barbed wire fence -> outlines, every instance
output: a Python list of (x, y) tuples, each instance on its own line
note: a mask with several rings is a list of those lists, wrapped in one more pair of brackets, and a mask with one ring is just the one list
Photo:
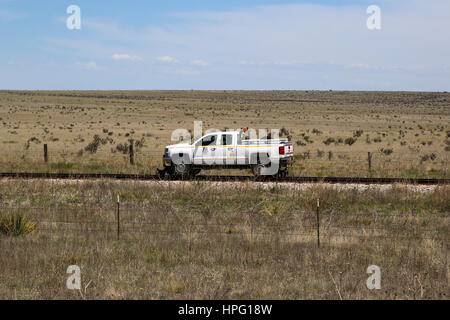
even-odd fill
[[(149, 209), (126, 203), (120, 204), (120, 197), (117, 203), (89, 210), (80, 206), (33, 206), (0, 204), (0, 216), (13, 213), (24, 212), (36, 223), (36, 233), (44, 233), (54, 236), (66, 237), (70, 236), (83, 237), (115, 241), (130, 237), (154, 237), (154, 241), (172, 241), (174, 237), (188, 237), (190, 241), (204, 241), (207, 236), (226, 237), (240, 237), (252, 241), (277, 239), (287, 241), (298, 241), (312, 244), (316, 242), (318, 247), (338, 241), (352, 241), (389, 242), (400, 247), (408, 247), (412, 246), (448, 250), (449, 244), (449, 230), (450, 214), (444, 214), (433, 216), (436, 227), (429, 227), (421, 220), (423, 216), (419, 214), (393, 214), (381, 212), (368, 214), (360, 213), (341, 213), (332, 217), (329, 212), (320, 213), (321, 207), (317, 206), (311, 213), (303, 213), (296, 216), (296, 221), (261, 222), (251, 218), (256, 214), (252, 211), (243, 211), (242, 215), (250, 218), (242, 222), (202, 221), (179, 220), (169, 215), (153, 217)], [(147, 216), (140, 215), (143, 211)]]

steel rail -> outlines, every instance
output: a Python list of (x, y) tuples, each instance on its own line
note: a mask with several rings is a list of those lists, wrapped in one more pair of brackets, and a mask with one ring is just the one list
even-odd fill
[(450, 184), (450, 179), (424, 178), (389, 178), (385, 177), (380, 178), (374, 177), (286, 177), (282, 178), (264, 177), (257, 178), (250, 176), (246, 176), (200, 175), (190, 179), (161, 179), (158, 175), (144, 174), (131, 174), (99, 173), (45, 173), (19, 172), (17, 173), (0, 173), (0, 178), (35, 179), (72, 179), (76, 180), (99, 179), (130, 180), (137, 180), (148, 181), (153, 180), (157, 181), (162, 180), (168, 180), (178, 181), (182, 180), (197, 181), (215, 181), (219, 182), (236, 181), (263, 182), (307, 183), (322, 183), (345, 184), (391, 184), (398, 183), (424, 185), (446, 185)]

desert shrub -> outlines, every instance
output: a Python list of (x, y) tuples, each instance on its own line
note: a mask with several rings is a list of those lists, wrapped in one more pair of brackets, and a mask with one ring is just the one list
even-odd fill
[(386, 149), (382, 148), (383, 149), (379, 149), (381, 150), (379, 151), (385, 155), (389, 155), (393, 153), (393, 149)]
[(123, 154), (128, 154), (129, 152), (129, 147), (128, 143), (123, 143), (125, 144), (119, 143), (116, 147), (116, 151), (121, 152)]
[(136, 151), (137, 151), (141, 148), (145, 146), (145, 138), (143, 137), (139, 140), (135, 141), (135, 143)]
[(310, 151), (307, 151), (305, 152), (301, 155), (299, 155), (300, 159), (304, 160), (306, 159), (310, 159)]
[(289, 130), (288, 130), (284, 127), (282, 128), (281, 128), (280, 132), (280, 136), (286, 136), (286, 137), (290, 135)]
[(25, 144), (25, 150), (28, 150), (30, 146), (30, 143), (34, 143), (39, 144), (42, 142), (37, 138), (35, 137), (31, 137), (30, 140), (29, 138)]
[(356, 130), (353, 134), (354, 137), (360, 137), (362, 135), (363, 131), (364, 130)]
[(432, 153), (431, 154), (427, 154), (421, 157), (421, 163), (424, 162), (428, 161), (429, 160), (433, 161), (437, 158), (436, 154)]
[(311, 143), (314, 141), (310, 140), (310, 137), (306, 135), (303, 136), (303, 137), (306, 142)]
[(101, 142), (101, 139), (99, 135), (94, 135), (93, 140), (92, 142), (88, 144), (85, 148), (85, 151), (92, 153), (96, 153)]
[(377, 137), (373, 139), (374, 142), (379, 143), (383, 140), (379, 137)]
[(352, 145), (358, 140), (352, 137), (348, 137), (350, 138), (345, 139), (344, 143), (351, 146)]
[(333, 138), (328, 138), (322, 142), (326, 145), (328, 145), (335, 142), (335, 139)]
[(14, 236), (26, 235), (34, 231), (36, 226), (36, 222), (30, 221), (26, 215), (22, 213), (16, 213), (14, 214), (0, 214), (0, 233), (5, 235)]
[(317, 150), (317, 157), (322, 158), (324, 154), (324, 151), (320, 150)]
[(135, 151), (137, 152), (138, 151), (145, 146), (145, 139), (143, 136), (140, 140), (136, 140), (136, 141), (130, 139), (129, 142), (130, 143), (119, 143), (116, 147), (116, 149), (113, 149), (112, 147), (111, 151), (112, 153), (119, 152), (123, 154), (129, 154), (129, 149), (132, 142), (135, 147)]

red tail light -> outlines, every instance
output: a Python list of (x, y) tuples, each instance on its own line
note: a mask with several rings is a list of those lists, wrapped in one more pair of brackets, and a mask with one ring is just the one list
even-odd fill
[(280, 146), (279, 149), (279, 153), (280, 155), (284, 155), (285, 153), (285, 147), (284, 146)]

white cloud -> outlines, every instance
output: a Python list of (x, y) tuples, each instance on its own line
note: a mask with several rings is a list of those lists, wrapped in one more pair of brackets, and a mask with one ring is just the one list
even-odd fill
[(352, 64), (348, 64), (346, 67), (350, 68), (363, 69), (377, 69), (377, 68), (368, 64), (362, 63), (350, 63)]
[(269, 63), (262, 61), (251, 61), (245, 60), (241, 60), (237, 62), (239, 63), (237, 64), (242, 65), (266, 65)]
[(192, 66), (193, 65), (205, 67), (205, 66), (209, 66), (210, 64), (207, 62), (201, 59), (198, 59), (191, 62)]
[(98, 69), (98, 67), (96, 63), (97, 62), (92, 61), (88, 63), (87, 62), (86, 67), (89, 69)]
[(78, 65), (86, 69), (91, 70), (98, 71), (107, 69), (104, 67), (102, 67), (97, 64), (98, 63), (94, 61), (90, 61), (87, 63), (83, 63), (77, 62), (77, 66)]
[(141, 57), (133, 55), (125, 54), (119, 54), (115, 53), (117, 54), (113, 54), (112, 59), (117, 60), (124, 60), (137, 61), (141, 61), (142, 59)]
[(159, 56), (161, 57), (157, 57), (157, 60), (161, 62), (168, 63), (178, 63), (178, 60), (173, 57), (169, 56)]

